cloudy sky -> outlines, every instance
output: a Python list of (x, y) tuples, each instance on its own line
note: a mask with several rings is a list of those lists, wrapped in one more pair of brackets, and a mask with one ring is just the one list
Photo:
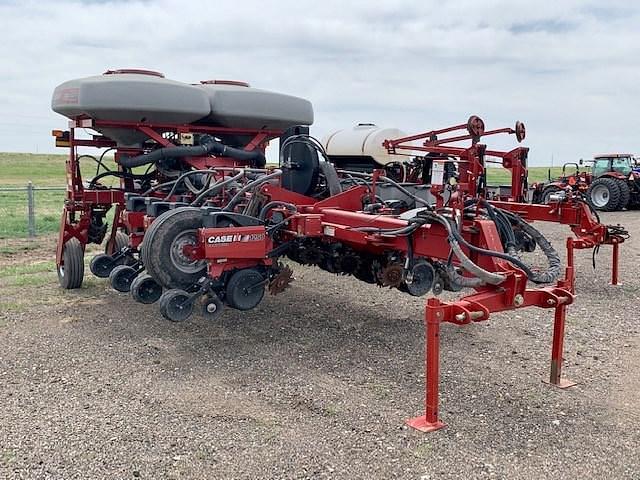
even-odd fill
[(363, 121), (396, 127), (412, 133), (466, 121), (469, 114), (480, 114), (489, 128), (512, 126), (517, 119), (526, 122), (531, 164), (555, 164), (606, 151), (640, 152), (639, 116), (640, 110), (640, 6), (634, 1), (590, 1), (562, 0), (548, 1), (492, 0), (301, 1), (236, 0), (204, 1), (149, 0), (145, 1), (0, 0), (0, 65), (0, 151), (54, 151), (50, 129), (66, 127), (66, 120), (50, 111), (50, 97), (55, 85), (69, 79), (101, 73), (108, 69), (134, 67), (163, 71), (168, 78), (190, 82), (214, 78), (247, 80), (254, 86), (307, 97), (314, 103), (316, 121), (312, 133), (318, 135)]

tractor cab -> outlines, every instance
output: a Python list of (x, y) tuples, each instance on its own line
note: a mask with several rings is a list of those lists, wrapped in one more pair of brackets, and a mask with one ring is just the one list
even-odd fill
[(635, 164), (635, 160), (633, 156), (629, 154), (609, 154), (595, 156), (592, 165), (592, 173), (595, 178), (606, 175), (613, 174), (609, 176), (619, 177), (623, 176), (628, 177), (634, 169)]

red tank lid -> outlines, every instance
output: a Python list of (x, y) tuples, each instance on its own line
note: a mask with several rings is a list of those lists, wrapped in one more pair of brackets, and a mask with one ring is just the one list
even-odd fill
[(204, 84), (230, 85), (245, 87), (250, 87), (249, 83), (244, 81), (230, 80), (220, 80), (217, 79), (213, 80), (208, 80), (202, 81), (199, 83)]
[(163, 78), (165, 77), (163, 73), (155, 71), (140, 69), (117, 69), (115, 70), (108, 70), (102, 74), (105, 75), (129, 74), (147, 75), (152, 76)]

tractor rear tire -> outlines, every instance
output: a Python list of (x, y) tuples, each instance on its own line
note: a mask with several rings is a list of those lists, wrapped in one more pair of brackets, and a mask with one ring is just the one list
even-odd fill
[(628, 207), (630, 202), (631, 197), (631, 193), (629, 185), (623, 180), (617, 180), (620, 191), (620, 202), (618, 206), (617, 210), (621, 210)]
[(166, 289), (185, 289), (196, 283), (207, 271), (207, 263), (202, 260), (190, 260), (184, 253), (184, 246), (197, 244), (197, 229), (202, 228), (202, 214), (200, 208), (188, 207), (171, 210), (157, 217), (145, 234), (141, 250), (141, 258), (148, 274)]
[(589, 202), (593, 207), (595, 209), (609, 212), (618, 210), (621, 199), (621, 194), (618, 181), (611, 178), (598, 178), (592, 182), (587, 192), (587, 197)]
[(83, 280), (84, 272), (84, 250), (80, 242), (77, 238), (70, 238), (65, 244), (63, 248), (63, 264), (58, 266), (58, 277), (60, 286), (65, 289), (75, 289), (80, 288)]

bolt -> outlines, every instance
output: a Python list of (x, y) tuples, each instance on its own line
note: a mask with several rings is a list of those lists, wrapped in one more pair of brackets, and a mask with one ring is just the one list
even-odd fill
[(550, 306), (554, 306), (556, 303), (557, 302), (553, 299), (549, 299), (548, 298), (547, 303)]
[(522, 306), (524, 302), (524, 298), (521, 294), (517, 294), (514, 298), (514, 303), (513, 301), (514, 306), (518, 307)]
[(209, 303), (208, 305), (207, 303), (206, 309), (208, 313), (214, 313), (217, 309), (217, 307), (215, 303)]

